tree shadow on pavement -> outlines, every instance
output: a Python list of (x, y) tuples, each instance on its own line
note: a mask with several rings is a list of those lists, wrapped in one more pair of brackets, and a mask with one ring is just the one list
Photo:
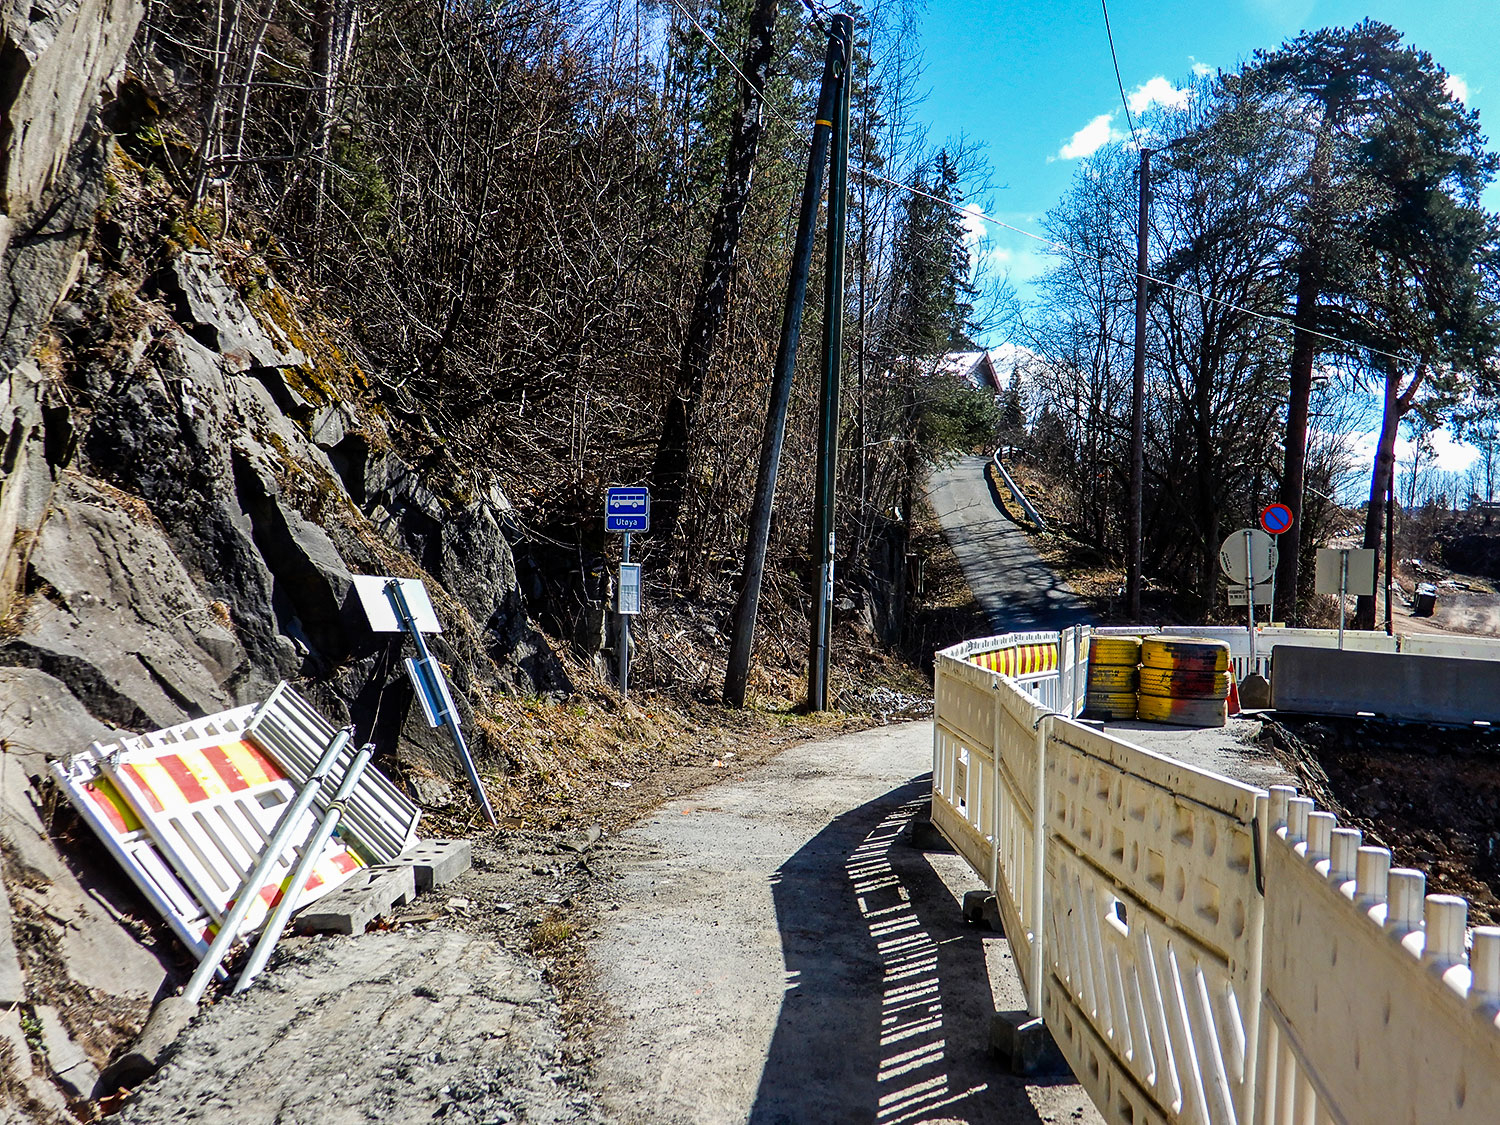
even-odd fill
[(1022, 1080), (1007, 1075), (988, 1053), (988, 1025), (994, 1008), (983, 943), (988, 932), (966, 925), (954, 898), (922, 853), (897, 837), (931, 794), (929, 773), (837, 818), (786, 862), (774, 877), (773, 894), (786, 969), (786, 991), (750, 1119), (751, 1125), (791, 1125), (939, 1121), (981, 1124), (1040, 1122)]

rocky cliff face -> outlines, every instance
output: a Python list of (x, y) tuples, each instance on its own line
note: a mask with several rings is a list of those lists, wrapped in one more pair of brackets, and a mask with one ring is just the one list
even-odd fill
[(0, 630), (0, 850), (7, 893), (0, 908), (0, 1119), (63, 1120), (117, 1046), (131, 1037), (181, 955), (76, 826), (56, 814), (42, 777), (47, 756), (72, 753), (115, 728), (150, 729), (261, 697), (279, 678), (292, 678), (330, 714), (376, 739), (387, 769), (453, 773), (450, 747), (419, 719), (399, 662), (400, 638), (371, 635), (352, 595), (352, 573), (424, 577), (447, 630), (434, 646), (466, 711), (497, 690), (537, 694), (568, 689), (562, 668), (528, 618), (505, 529), (509, 504), (495, 485), (446, 470), (440, 487), (401, 455), (357, 366), (252, 253), (204, 236), (161, 179), (120, 151), (97, 123), (141, 14), (133, 0), (38, 0), (5, 9), (0, 56)]

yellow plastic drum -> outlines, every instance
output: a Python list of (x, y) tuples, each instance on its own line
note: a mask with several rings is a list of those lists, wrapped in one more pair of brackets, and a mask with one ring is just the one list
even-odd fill
[(1141, 640), (1138, 636), (1092, 636), (1089, 641), (1089, 662), (1091, 668), (1098, 665), (1135, 667), (1140, 662)]
[(1139, 688), (1139, 671), (1134, 665), (1129, 666), (1099, 665), (1091, 661), (1089, 667), (1087, 694), (1110, 694), (1133, 693)]
[(1136, 717), (1137, 695), (1133, 692), (1109, 693), (1089, 690), (1085, 697), (1085, 714), (1098, 719), (1111, 720), (1132, 719)]
[(1224, 726), (1227, 722), (1227, 698), (1172, 698), (1141, 693), (1138, 700), (1139, 718), (1145, 721), (1176, 725), (1200, 727)]
[(1173, 698), (1222, 698), (1227, 696), (1229, 689), (1230, 673), (1179, 669), (1169, 670), (1147, 666), (1141, 669), (1139, 675), (1139, 690), (1145, 694)]
[(1108, 720), (1134, 718), (1136, 714), (1136, 692), (1138, 685), (1138, 667), (1141, 641), (1137, 636), (1095, 636), (1090, 638), (1085, 704), (1085, 715)]
[(1178, 670), (1218, 673), (1227, 671), (1230, 666), (1230, 645), (1221, 641), (1204, 641), (1170, 637), (1148, 637), (1141, 646), (1141, 661), (1146, 667), (1171, 671)]

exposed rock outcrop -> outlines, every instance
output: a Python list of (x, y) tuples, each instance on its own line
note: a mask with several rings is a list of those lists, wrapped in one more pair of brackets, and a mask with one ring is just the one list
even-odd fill
[[(447, 739), (424, 725), (400, 666), (400, 638), (371, 635), (352, 593), (352, 574), (391, 573), (425, 578), (447, 630), (435, 642), (465, 714), (485, 692), (509, 689), (531, 694), (568, 689), (563, 670), (529, 619), (504, 528), (508, 501), (491, 482), (433, 484), (393, 444), (353, 362), (310, 321), (262, 266), (248, 274), (242, 257), (223, 258), (164, 187), (116, 150), (96, 122), (142, 12), (135, 0), (32, 0), (3, 9), (0, 55), (0, 711), (0, 846), (6, 894), (0, 896), (0, 1084), (28, 1121), (64, 1120), (70, 1099), (86, 1098), (113, 1050), (133, 1036), (181, 952), (105, 856), (90, 861), (85, 828), (56, 813), (43, 778), (47, 756), (73, 753), (115, 728), (150, 729), (262, 697), (278, 679), (292, 678), (337, 721), (353, 720), (398, 776), (403, 761), (420, 761), (426, 774), (458, 773)], [(170, 207), (184, 216), (167, 239)]]

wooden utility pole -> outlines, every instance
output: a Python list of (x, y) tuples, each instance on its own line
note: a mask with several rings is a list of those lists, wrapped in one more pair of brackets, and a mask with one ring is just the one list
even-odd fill
[[(850, 105), (849, 58), (847, 51), (840, 75), (840, 88), (831, 141), (823, 345), (823, 378), (820, 410), (815, 505), (810, 555), (814, 563), (813, 609), (809, 653), (808, 710), (826, 711), (829, 656), (831, 637), (835, 523), (835, 508), (841, 368), (843, 353), (844, 268), (847, 201), (848, 130)], [(852, 18), (836, 15), (833, 34), (852, 45)]]
[(1144, 417), (1146, 318), (1148, 297), (1148, 235), (1150, 204), (1150, 150), (1142, 148), (1140, 156), (1139, 195), (1133, 370), (1131, 410), (1131, 446), (1128, 512), (1127, 585), (1127, 613), (1131, 621), (1140, 622), (1142, 614), (1142, 560), (1144, 461)]
[(797, 228), (782, 325), (761, 448), (747, 544), (743, 582), (734, 612), (732, 637), (723, 700), (731, 706), (743, 706), (754, 642), (756, 616), (768, 545), (771, 517), (813, 247), (815, 224), (833, 122), (840, 103), (840, 85), (846, 72), (852, 21), (842, 16), (834, 18), (827, 50)]

